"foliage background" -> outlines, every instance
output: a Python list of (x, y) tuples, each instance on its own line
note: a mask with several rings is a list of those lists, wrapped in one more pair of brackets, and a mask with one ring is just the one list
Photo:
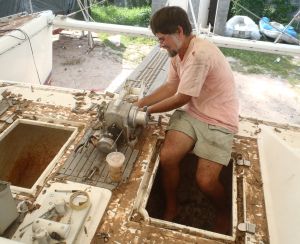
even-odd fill
[[(107, 0), (94, 11), (94, 18), (98, 21), (105, 23), (114, 23), (129, 25), (147, 26), (151, 15), (151, 8), (152, 0)], [(272, 20), (283, 24), (287, 24), (296, 12), (299, 7), (291, 4), (291, 0), (231, 0), (228, 19), (235, 15), (246, 15), (258, 23), (259, 18), (266, 16)], [(300, 31), (300, 21), (298, 18), (293, 24), (296, 30)], [(112, 16), (112, 22), (111, 21), (109, 15), (117, 13), (118, 17)], [(101, 0), (90, 0), (96, 2), (101, 2)], [(123, 11), (117, 8), (119, 7), (124, 8)], [(243, 7), (249, 10), (247, 12)], [(106, 11), (105, 7), (109, 8)], [(249, 12), (255, 13), (253, 15)]]
[(151, 13), (151, 7), (149, 6), (133, 7), (120, 7), (112, 5), (109, 5), (105, 6), (96, 6), (92, 8), (92, 16), (95, 21), (105, 23), (118, 24), (136, 26), (146, 27), (149, 25)]
[(147, 6), (151, 6), (152, 1), (150, 0), (107, 0), (108, 4), (117, 6), (128, 7), (138, 7)]
[(245, 15), (257, 22), (257, 18), (245, 10), (240, 6), (242, 6), (254, 13), (259, 17), (267, 16), (272, 20), (283, 24), (287, 24), (292, 18), (292, 14), (297, 10), (297, 7), (292, 5), (289, 0), (274, 0), (270, 1), (266, 0), (235, 0), (231, 2), (231, 6), (229, 16), (231, 17), (235, 15)]

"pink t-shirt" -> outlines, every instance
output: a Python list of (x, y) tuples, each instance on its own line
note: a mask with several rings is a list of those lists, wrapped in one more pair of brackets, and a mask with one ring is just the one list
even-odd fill
[(233, 75), (229, 64), (220, 50), (213, 44), (206, 40), (198, 38), (193, 38), (190, 43), (182, 61), (178, 55), (177, 55), (171, 59), (169, 73), (167, 82), (176, 83), (178, 87), (176, 92), (188, 95), (193, 97), (184, 108), (191, 116), (209, 124), (216, 125), (226, 128), (233, 132), (238, 132), (238, 102)]

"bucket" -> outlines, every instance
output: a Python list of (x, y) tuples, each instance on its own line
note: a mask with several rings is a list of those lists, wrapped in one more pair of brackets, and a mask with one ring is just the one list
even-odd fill
[(0, 217), (1, 215), (0, 222), (0, 236), (7, 228), (18, 216), (18, 214), (16, 204), (12, 196), (10, 188), (10, 184), (8, 182), (0, 181)]

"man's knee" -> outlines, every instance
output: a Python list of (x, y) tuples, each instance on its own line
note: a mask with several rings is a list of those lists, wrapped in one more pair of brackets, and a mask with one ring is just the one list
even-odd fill
[(207, 193), (214, 191), (214, 188), (215, 190), (217, 184), (219, 184), (218, 178), (214, 177), (210, 177), (212, 176), (206, 174), (200, 173), (197, 172), (196, 176), (196, 180), (199, 188), (200, 188), (202, 192)]
[(200, 158), (198, 162), (198, 165), (196, 175), (196, 180), (199, 187), (203, 192), (213, 192), (220, 186), (219, 177), (220, 174), (223, 167), (223, 165), (217, 163), (212, 161)]
[(190, 151), (194, 144), (194, 140), (185, 134), (181, 132), (173, 130), (167, 132), (166, 137), (166, 138), (160, 152), (160, 157), (161, 165), (164, 166), (174, 166), (174, 165), (178, 166), (178, 165), (181, 160), (186, 154), (189, 150)]

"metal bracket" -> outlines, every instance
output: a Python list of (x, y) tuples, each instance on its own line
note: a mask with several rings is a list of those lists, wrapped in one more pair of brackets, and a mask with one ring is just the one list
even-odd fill
[(249, 160), (241, 159), (237, 159), (236, 162), (238, 165), (242, 165), (247, 166), (249, 167), (251, 164)]
[(249, 160), (244, 159), (242, 154), (238, 153), (236, 157), (236, 161), (237, 165), (241, 165), (248, 166), (248, 168), (251, 164)]
[(238, 224), (238, 230), (245, 232), (247, 232), (252, 234), (256, 233), (255, 232), (256, 225), (251, 223), (245, 222), (246, 223), (242, 223)]
[(96, 236), (104, 241), (105, 243), (109, 241), (110, 235), (109, 234), (104, 232), (99, 232), (101, 233), (97, 233)]

